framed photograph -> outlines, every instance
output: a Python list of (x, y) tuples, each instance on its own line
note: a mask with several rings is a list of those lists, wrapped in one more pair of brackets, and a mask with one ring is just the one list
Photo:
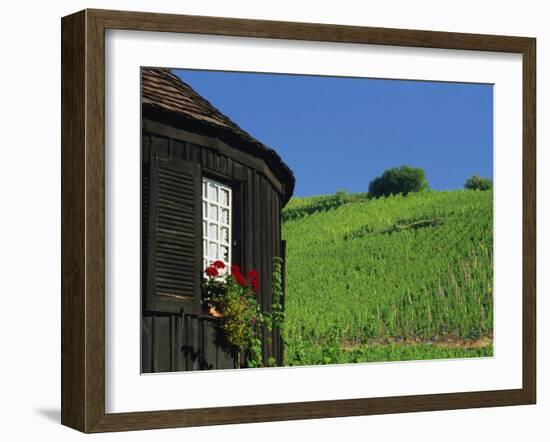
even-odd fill
[(534, 38), (98, 10), (87, 10), (62, 18), (62, 423), (84, 433), (529, 404), (536, 402), (536, 273), (535, 42)]

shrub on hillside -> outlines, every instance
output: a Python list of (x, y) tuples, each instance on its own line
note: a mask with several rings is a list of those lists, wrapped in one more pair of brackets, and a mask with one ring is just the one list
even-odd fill
[(468, 179), (464, 185), (464, 188), (468, 190), (487, 190), (492, 189), (493, 183), (491, 179), (487, 178), (483, 178), (478, 175), (474, 175)]
[(396, 168), (388, 169), (379, 177), (375, 178), (369, 185), (368, 191), (370, 196), (375, 197), (387, 196), (394, 194), (400, 194), (407, 195), (408, 193), (421, 191), (429, 189), (428, 182), (426, 178), (425, 173), (422, 169), (404, 165)]

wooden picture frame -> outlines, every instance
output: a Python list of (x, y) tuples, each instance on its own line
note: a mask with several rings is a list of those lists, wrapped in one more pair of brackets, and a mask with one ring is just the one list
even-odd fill
[[(61, 424), (85, 432), (99, 432), (300, 419), (530, 404), (536, 401), (536, 64), (536, 43), (535, 38), (300, 23), (100, 10), (84, 10), (62, 19), (62, 399)], [(105, 107), (105, 33), (107, 29), (151, 31), (346, 43), (516, 53), (522, 55), (523, 77), (523, 286), (522, 387), (517, 389), (306, 402), (121, 413), (105, 413)]]

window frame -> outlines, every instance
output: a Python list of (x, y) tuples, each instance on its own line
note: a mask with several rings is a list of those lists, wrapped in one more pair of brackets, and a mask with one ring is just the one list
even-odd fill
[[(223, 273), (226, 274), (233, 262), (233, 194), (234, 192), (232, 186), (205, 175), (201, 176), (201, 218), (202, 222), (201, 227), (202, 233), (201, 237), (202, 249), (202, 257), (203, 271), (216, 260), (221, 260), (227, 267)], [(211, 199), (209, 194), (210, 190), (210, 185), (214, 185), (218, 191), (226, 190), (228, 194), (227, 204), (223, 206), (219, 192), (216, 199)], [(215, 220), (210, 219), (209, 212), (211, 205), (215, 205), (218, 210), (218, 214)], [(215, 240), (209, 236), (211, 223), (216, 225), (217, 232)], [(216, 257), (210, 256), (210, 243), (216, 243), (217, 250)], [(224, 227), (228, 230), (228, 241), (224, 243), (221, 232)], [(223, 222), (222, 215), (224, 209), (228, 210), (228, 214), (227, 223)], [(223, 257), (220, 249), (227, 246), (227, 260)], [(205, 205), (207, 213), (205, 215)]]
[(202, 241), (204, 236), (202, 230), (203, 225), (202, 202), (202, 180), (206, 178), (231, 188), (232, 192), (231, 199), (231, 218), (230, 222), (231, 228), (231, 235), (230, 250), (231, 260), (230, 265), (237, 265), (242, 267), (243, 261), (244, 246), (243, 241), (243, 216), (244, 212), (243, 199), (243, 189), (244, 183), (242, 179), (226, 175), (218, 171), (203, 166), (201, 177), (201, 213), (200, 217), (201, 221), (200, 227), (201, 233), (201, 264), (205, 258), (203, 254), (203, 245)]

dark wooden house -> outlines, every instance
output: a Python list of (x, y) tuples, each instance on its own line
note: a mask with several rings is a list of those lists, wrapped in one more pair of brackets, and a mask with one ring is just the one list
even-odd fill
[[(225, 368), (234, 368), (245, 363), (243, 354), (239, 361), (219, 343), (216, 328), (216, 318), (204, 313), (201, 304), (201, 280), (205, 267), (215, 260), (223, 260), (227, 265), (236, 264), (245, 269), (255, 268), (260, 274), (259, 301), (266, 312), (272, 306), (272, 287), (273, 257), (284, 257), (284, 245), (281, 240), (281, 210), (293, 193), (295, 180), (292, 172), (277, 153), (249, 135), (170, 71), (165, 69), (142, 68), (142, 280), (142, 373)], [(274, 329), (272, 339), (263, 339), (263, 357), (265, 365), (269, 357), (273, 357), (279, 366), (283, 362), (283, 347), (279, 330)]]

